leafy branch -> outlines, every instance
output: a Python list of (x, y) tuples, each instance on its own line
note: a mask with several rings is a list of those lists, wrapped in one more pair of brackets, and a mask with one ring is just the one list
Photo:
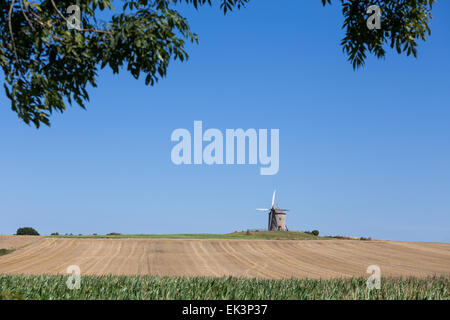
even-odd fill
[[(344, 22), (342, 27), (345, 31), (345, 35), (341, 43), (344, 53), (346, 54), (354, 69), (358, 69), (364, 65), (367, 51), (379, 58), (384, 58), (386, 53), (384, 46), (387, 44), (394, 49), (400, 54), (406, 52), (407, 57), (411, 54), (417, 58), (417, 40), (426, 40), (426, 36), (431, 34), (429, 23), (432, 17), (431, 12), (435, 0), (340, 0), (342, 7), (342, 11), (344, 18)], [(376, 5), (381, 9), (382, 15), (382, 28), (378, 30), (369, 30), (366, 25), (367, 17), (366, 9), (371, 5)], [(321, 0), (323, 5), (330, 5), (333, 0)]]
[[(89, 99), (88, 86), (97, 87), (96, 81), (98, 70), (108, 67), (116, 74), (124, 67), (137, 79), (142, 75), (147, 85), (153, 85), (167, 74), (169, 63), (174, 60), (186, 61), (190, 56), (184, 49), (186, 42), (197, 43), (199, 38), (190, 28), (188, 21), (175, 9), (180, 2), (198, 9), (204, 5), (213, 6), (213, 0), (124, 0), (120, 13), (115, 12), (110, 0), (78, 0), (81, 13), (80, 27), (69, 30), (67, 26), (69, 21), (61, 10), (74, 4), (74, 0), (44, 0), (32, 2), (28, 0), (0, 0), (0, 63), (5, 77), (4, 88), (7, 96), (11, 102), (11, 109), (26, 123), (38, 127), (42, 124), (50, 125), (50, 116), (55, 111), (62, 112), (74, 102), (83, 108)], [(364, 65), (368, 52), (381, 59), (386, 55), (385, 46), (389, 45), (399, 53), (417, 56), (417, 40), (425, 40), (430, 33), (429, 21), (434, 0), (339, 0), (344, 18), (343, 28), (346, 33), (341, 43), (344, 52), (355, 70)], [(374, 3), (382, 9), (382, 30), (369, 30), (366, 25), (366, 8)], [(243, 8), (250, 0), (216, 0), (224, 14)], [(111, 15), (107, 22), (98, 22), (96, 16), (103, 11), (110, 11)], [(320, 0), (324, 6), (332, 4), (332, 0)]]

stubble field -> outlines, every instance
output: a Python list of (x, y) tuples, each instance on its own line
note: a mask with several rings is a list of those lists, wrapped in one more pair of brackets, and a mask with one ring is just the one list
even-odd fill
[(0, 274), (16, 275), (21, 274), (37, 275), (46, 274), (54, 275), (65, 274), (68, 266), (79, 265), (82, 275), (135, 275), (197, 277), (221, 277), (225, 276), (268, 279), (324, 279), (362, 277), (367, 277), (366, 268), (371, 265), (380, 266), (382, 277), (410, 277), (423, 278), (433, 276), (450, 276), (450, 244), (437, 243), (380, 241), (338, 240), (319, 240), (309, 241), (287, 240), (238, 240), (216, 239), (90, 239), (34, 237), (29, 241), (30, 237), (0, 236), (0, 248), (18, 248), (14, 252), (0, 257)]

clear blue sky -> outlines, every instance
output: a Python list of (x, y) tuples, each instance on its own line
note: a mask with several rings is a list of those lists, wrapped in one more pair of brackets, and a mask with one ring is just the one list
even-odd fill
[[(286, 219), (290, 230), (320, 230), (321, 234), (363, 236), (384, 239), (450, 242), (450, 63), (447, 55), (450, 50), (450, 1), (439, 1), (433, 10), (432, 36), (420, 45), (418, 59), (399, 55), (389, 50), (385, 60), (368, 59), (365, 68), (354, 72), (340, 48), (342, 16), (338, 4), (323, 9), (320, 1), (285, 1), (277, 7), (272, 0), (252, 0), (246, 9), (224, 17), (217, 7), (184, 11), (200, 38), (200, 45), (187, 47), (191, 57), (187, 64), (175, 63), (170, 66), (168, 76), (154, 87), (145, 87), (144, 79), (136, 80), (126, 73), (115, 75), (105, 69), (99, 74), (98, 88), (90, 90), (91, 100), (86, 111), (74, 106), (62, 115), (54, 114), (51, 127), (37, 130), (18, 121), (4, 93), (0, 94), (0, 219), (0, 234), (13, 234), (19, 226), (32, 226), (43, 234), (58, 233), (223, 233), (250, 228), (266, 228), (268, 218), (254, 209), (269, 206), (273, 190), (277, 189), (280, 206), (291, 209)], [(276, 128), (280, 129), (280, 170), (276, 176), (261, 176), (257, 166), (175, 166), (170, 159), (172, 131), (177, 128), (193, 129), (193, 120), (202, 120), (205, 128)]]

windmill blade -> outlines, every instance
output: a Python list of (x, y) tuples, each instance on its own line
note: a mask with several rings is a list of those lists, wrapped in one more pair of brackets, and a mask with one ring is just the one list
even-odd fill
[(277, 209), (277, 211), (285, 211), (286, 212), (290, 210), (288, 209)]
[(272, 202), (272, 209), (274, 207), (275, 195), (276, 191), (274, 190)]
[(270, 209), (258, 209), (260, 208), (256, 209), (258, 211), (270, 211)]

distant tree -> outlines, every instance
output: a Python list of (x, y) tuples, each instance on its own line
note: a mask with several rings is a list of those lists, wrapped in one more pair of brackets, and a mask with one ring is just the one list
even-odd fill
[(312, 230), (311, 233), (312, 235), (317, 236), (319, 235), (319, 231), (317, 230)]
[(50, 234), (53, 236), (57, 236), (60, 234), (57, 232), (55, 232)]
[[(188, 55), (184, 48), (186, 41), (197, 43), (199, 38), (191, 30), (187, 20), (175, 8), (177, 4), (186, 3), (197, 8), (203, 5), (212, 5), (212, 0), (124, 0), (122, 8), (114, 10), (110, 0), (43, 0), (31, 2), (27, 0), (0, 0), (0, 62), (5, 78), (4, 88), (11, 103), (11, 109), (26, 123), (38, 127), (42, 124), (50, 125), (49, 117), (55, 111), (63, 111), (74, 102), (83, 108), (89, 99), (87, 85), (97, 87), (96, 80), (99, 70), (107, 67), (117, 74), (123, 65), (136, 79), (144, 75), (146, 85), (154, 85), (160, 78), (165, 76), (171, 60), (187, 61)], [(430, 31), (428, 24), (434, 0), (336, 0), (341, 2), (344, 21), (345, 36), (341, 43), (344, 51), (355, 69), (363, 65), (368, 52), (380, 58), (385, 56), (385, 43), (399, 52), (417, 55), (417, 39), (425, 40)], [(382, 9), (382, 30), (369, 30), (366, 25), (367, 7), (374, 4)], [(250, 0), (217, 0), (224, 13), (243, 7)], [(80, 6), (80, 22), (79, 27), (73, 18), (74, 12), (67, 9), (76, 3)], [(109, 21), (101, 22), (96, 17), (100, 11), (109, 11), (103, 16), (110, 16)], [(332, 0), (321, 0), (323, 5), (331, 4)], [(284, 5), (279, 1), (273, 1), (273, 5)]]
[(32, 235), (39, 236), (39, 234), (34, 228), (28, 227), (25, 227), (17, 229), (16, 235)]

